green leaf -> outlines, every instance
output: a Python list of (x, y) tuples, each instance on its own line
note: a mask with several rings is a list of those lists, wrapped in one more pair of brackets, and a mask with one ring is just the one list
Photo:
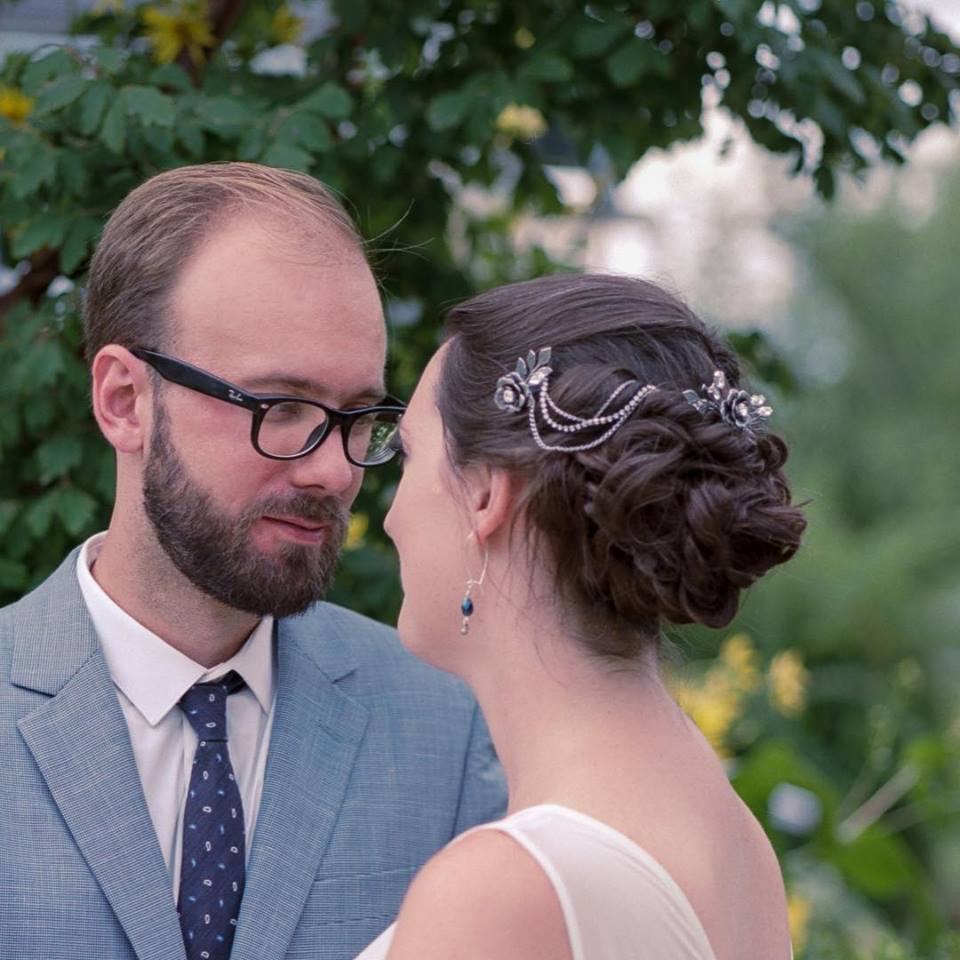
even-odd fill
[(835, 105), (831, 100), (824, 96), (817, 96), (812, 112), (813, 119), (827, 132), (832, 133), (838, 140), (845, 140), (849, 132), (849, 124), (842, 110)]
[(628, 33), (629, 28), (621, 23), (611, 23), (590, 23), (578, 28), (574, 36), (573, 48), (575, 56), (581, 59), (587, 59), (601, 56), (612, 46), (614, 42)]
[(58, 158), (59, 180), (68, 193), (76, 197), (83, 197), (88, 189), (90, 180), (90, 169), (85, 161), (83, 154), (73, 151), (62, 151)]
[(32, 112), (34, 116), (39, 117), (61, 109), (77, 100), (85, 91), (90, 83), (86, 78), (76, 75), (68, 75), (57, 79), (48, 85), (39, 93)]
[(616, 50), (608, 59), (606, 65), (608, 74), (616, 86), (624, 88), (635, 85), (642, 76), (654, 69), (656, 58), (662, 55), (653, 50), (648, 43), (632, 39)]
[[(49, 394), (38, 391), (34, 391), (28, 403), (23, 410), (23, 418), (28, 431), (35, 434), (45, 430), (52, 425), (60, 413)], [(28, 396), (28, 392), (24, 390), (24, 396)]]
[(447, 130), (457, 126), (461, 123), (467, 114), (473, 101), (469, 95), (463, 92), (454, 92), (440, 95), (432, 100), (427, 110), (427, 120), (429, 125), (433, 130), (440, 131)]
[(911, 890), (920, 879), (918, 866), (911, 850), (898, 835), (883, 833), (879, 828), (875, 827), (866, 831), (851, 843), (839, 846), (831, 859), (841, 868), (850, 882), (876, 901), (886, 901)]
[(31, 155), (29, 166), (17, 170), (17, 176), (13, 178), (9, 188), (12, 195), (18, 199), (25, 199), (38, 191), (41, 186), (55, 184), (57, 174), (57, 164), (54, 152), (44, 146)]
[(184, 120), (176, 124), (175, 130), (176, 136), (193, 158), (202, 158), (205, 151), (205, 133), (199, 124), (191, 120)]
[(75, 271), (86, 259), (90, 248), (100, 232), (102, 223), (99, 217), (88, 216), (80, 216), (72, 221), (66, 229), (65, 236), (60, 251), (60, 266), (63, 273), (69, 275)]
[(32, 61), (25, 67), (20, 79), (20, 85), (24, 93), (30, 96), (36, 96), (45, 82), (58, 75), (71, 73), (75, 74), (79, 71), (80, 63), (64, 47), (60, 47), (51, 53)]
[(737, 22), (752, 13), (751, 5), (747, 3), (747, 0), (714, 0), (715, 4), (729, 21)]
[(858, 106), (862, 106), (865, 101), (865, 96), (862, 88), (854, 73), (846, 68), (841, 61), (825, 51), (814, 48), (808, 52), (821, 72), (833, 87)]
[(57, 248), (63, 239), (66, 224), (60, 214), (46, 213), (29, 222), (20, 233), (15, 236), (11, 246), (11, 252), (14, 258), (21, 259), (44, 247)]
[(286, 143), (276, 142), (267, 150), (262, 162), (268, 165), (308, 172), (313, 163), (313, 159), (310, 154), (296, 146)]
[(55, 500), (55, 506), (56, 512), (68, 533), (75, 537), (81, 535), (95, 515), (97, 504), (93, 497), (83, 491), (73, 487), (67, 487), (58, 491)]
[(361, 30), (365, 24), (369, 15), (369, 5), (367, 0), (341, 0), (333, 6), (340, 21), (340, 30), (348, 35), (355, 33)]
[(57, 506), (57, 491), (48, 491), (30, 504), (24, 512), (24, 520), (28, 529), (37, 540), (41, 539), (47, 534)]
[(302, 110), (293, 113), (285, 119), (277, 133), (277, 141), (299, 145), (310, 151), (325, 152), (331, 148), (332, 144), (326, 121), (315, 115)]
[[(53, 384), (64, 370), (64, 361), (61, 346), (56, 340), (44, 338), (35, 342), (22, 358), (15, 372), (15, 382), (25, 396), (34, 396)], [(52, 405), (48, 405), (48, 410), (44, 412), (44, 405), (40, 403), (30, 402), (24, 415), (26, 419), (35, 412), (38, 416), (52, 409)], [(31, 430), (43, 425), (46, 421), (41, 418), (31, 422)]]
[(317, 112), (326, 117), (334, 120), (343, 119), (349, 116), (353, 108), (353, 100), (349, 93), (339, 85), (332, 83), (325, 83), (318, 90), (301, 100), (297, 107)]
[(124, 92), (120, 91), (107, 113), (100, 132), (100, 138), (110, 151), (117, 154), (122, 154), (126, 141), (126, 124), (127, 118)]
[(102, 46), (97, 48), (93, 51), (96, 62), (102, 72), (108, 75), (115, 75), (121, 71), (126, 61), (126, 56), (124, 52), (116, 48)]
[(169, 63), (159, 67), (151, 72), (149, 81), (152, 85), (162, 87), (169, 87), (184, 93), (190, 93), (193, 88), (189, 76), (178, 64)]
[(0, 536), (5, 533), (19, 512), (19, 507), (16, 501), (9, 500), (0, 501)]
[(22, 591), (26, 588), (28, 580), (28, 574), (26, 566), (20, 562), (0, 557), (0, 588), (18, 592)]
[(81, 437), (75, 434), (58, 434), (43, 442), (37, 449), (36, 453), (40, 474), (40, 482), (46, 484), (66, 474), (80, 463), (82, 459), (84, 446)]
[(228, 97), (204, 98), (198, 102), (196, 109), (196, 115), (198, 119), (205, 128), (219, 132), (223, 132), (232, 128), (241, 128), (254, 120), (255, 114), (244, 104), (238, 100)]
[(127, 116), (136, 118), (144, 125), (156, 125), (164, 127), (171, 127), (174, 122), (175, 112), (172, 98), (160, 92), (154, 88), (142, 86), (130, 86), (126, 91)]
[(79, 122), (80, 131), (87, 135), (93, 135), (99, 127), (114, 90), (110, 85), (103, 81), (97, 80), (90, 84), (87, 90), (82, 97)]
[(238, 159), (251, 161), (259, 159), (264, 149), (266, 142), (266, 134), (262, 124), (251, 124), (243, 133), (237, 146), (237, 155)]
[(569, 61), (555, 54), (544, 54), (534, 57), (522, 67), (520, 73), (523, 78), (528, 79), (549, 82), (562, 82), (572, 80), (574, 73), (573, 68)]

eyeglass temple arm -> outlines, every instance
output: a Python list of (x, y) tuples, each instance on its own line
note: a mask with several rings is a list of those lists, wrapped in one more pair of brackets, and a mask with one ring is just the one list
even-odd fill
[(258, 411), (261, 407), (260, 399), (233, 385), (186, 362), (175, 359), (159, 352), (137, 348), (131, 351), (140, 359), (148, 363), (166, 380), (252, 411)]

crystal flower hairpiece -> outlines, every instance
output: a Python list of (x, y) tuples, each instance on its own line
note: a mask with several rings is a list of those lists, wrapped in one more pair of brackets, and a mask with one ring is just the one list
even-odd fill
[[(654, 385), (639, 385), (637, 380), (628, 380), (618, 386), (591, 417), (585, 418), (570, 413), (557, 406), (549, 395), (549, 379), (554, 370), (549, 366), (552, 348), (546, 347), (537, 352), (530, 350), (525, 358), (519, 358), (515, 370), (499, 378), (493, 400), (500, 410), (515, 414), (527, 408), (531, 433), (537, 445), (546, 451), (578, 452), (594, 448), (609, 439), (623, 424), (644, 398), (657, 389)], [(600, 436), (587, 443), (576, 445), (548, 445), (542, 438), (537, 421), (538, 410), (544, 422), (556, 431), (567, 434), (574, 434), (600, 427), (607, 427)], [(617, 398), (632, 385), (636, 387), (630, 399), (612, 413), (606, 412)]]
[(740, 429), (750, 431), (772, 415), (773, 411), (762, 394), (750, 394), (742, 389), (730, 388), (724, 372), (715, 369), (712, 382), (709, 386), (701, 384), (701, 395), (692, 390), (686, 390), (682, 393), (689, 403), (703, 415), (716, 414), (723, 422)]
[[(546, 451), (577, 452), (594, 448), (612, 437), (645, 398), (658, 389), (654, 384), (641, 385), (637, 380), (627, 380), (619, 385), (591, 417), (585, 418), (568, 412), (559, 407), (549, 395), (549, 379), (554, 370), (550, 365), (552, 353), (550, 346), (518, 358), (516, 368), (498, 379), (493, 401), (500, 410), (512, 414), (521, 412), (526, 408), (531, 433), (537, 446)], [(703, 396), (692, 390), (683, 390), (683, 396), (702, 415), (716, 414), (721, 420), (739, 429), (750, 430), (772, 414), (772, 409), (761, 394), (750, 395), (747, 391), (729, 387), (724, 373), (716, 369), (711, 386), (701, 385)], [(598, 437), (586, 443), (571, 445), (550, 445), (543, 440), (537, 420), (538, 412), (545, 423), (554, 430), (571, 435), (602, 427), (606, 428)], [(634, 391), (621, 406), (612, 412), (607, 412), (616, 399), (632, 386)]]

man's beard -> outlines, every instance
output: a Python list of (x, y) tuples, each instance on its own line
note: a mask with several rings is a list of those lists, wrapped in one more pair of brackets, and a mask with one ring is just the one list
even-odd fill
[[(170, 440), (162, 399), (157, 405), (154, 434), (145, 468), (144, 508), (162, 548), (179, 571), (200, 590), (227, 606), (261, 616), (285, 617), (298, 613), (325, 596), (330, 586), (347, 529), (348, 511), (333, 498), (319, 499), (302, 493), (287, 497), (272, 497), (253, 504), (236, 517), (226, 516), (191, 478)], [(250, 532), (254, 523), (266, 515), (298, 518), (326, 525), (323, 542), (311, 546), (286, 542), (270, 556), (258, 551)]]

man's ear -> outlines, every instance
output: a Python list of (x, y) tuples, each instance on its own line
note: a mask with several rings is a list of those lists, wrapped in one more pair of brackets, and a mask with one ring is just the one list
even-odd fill
[(142, 450), (146, 442), (146, 424), (145, 411), (149, 409), (153, 393), (145, 365), (127, 349), (114, 343), (101, 348), (94, 359), (92, 367), (92, 398), (94, 415), (104, 436), (118, 453), (136, 453)]
[(507, 531), (516, 505), (518, 491), (515, 480), (503, 469), (486, 466), (477, 466), (470, 469), (467, 478), (469, 522), (479, 544), (483, 545), (490, 538), (502, 531)]

